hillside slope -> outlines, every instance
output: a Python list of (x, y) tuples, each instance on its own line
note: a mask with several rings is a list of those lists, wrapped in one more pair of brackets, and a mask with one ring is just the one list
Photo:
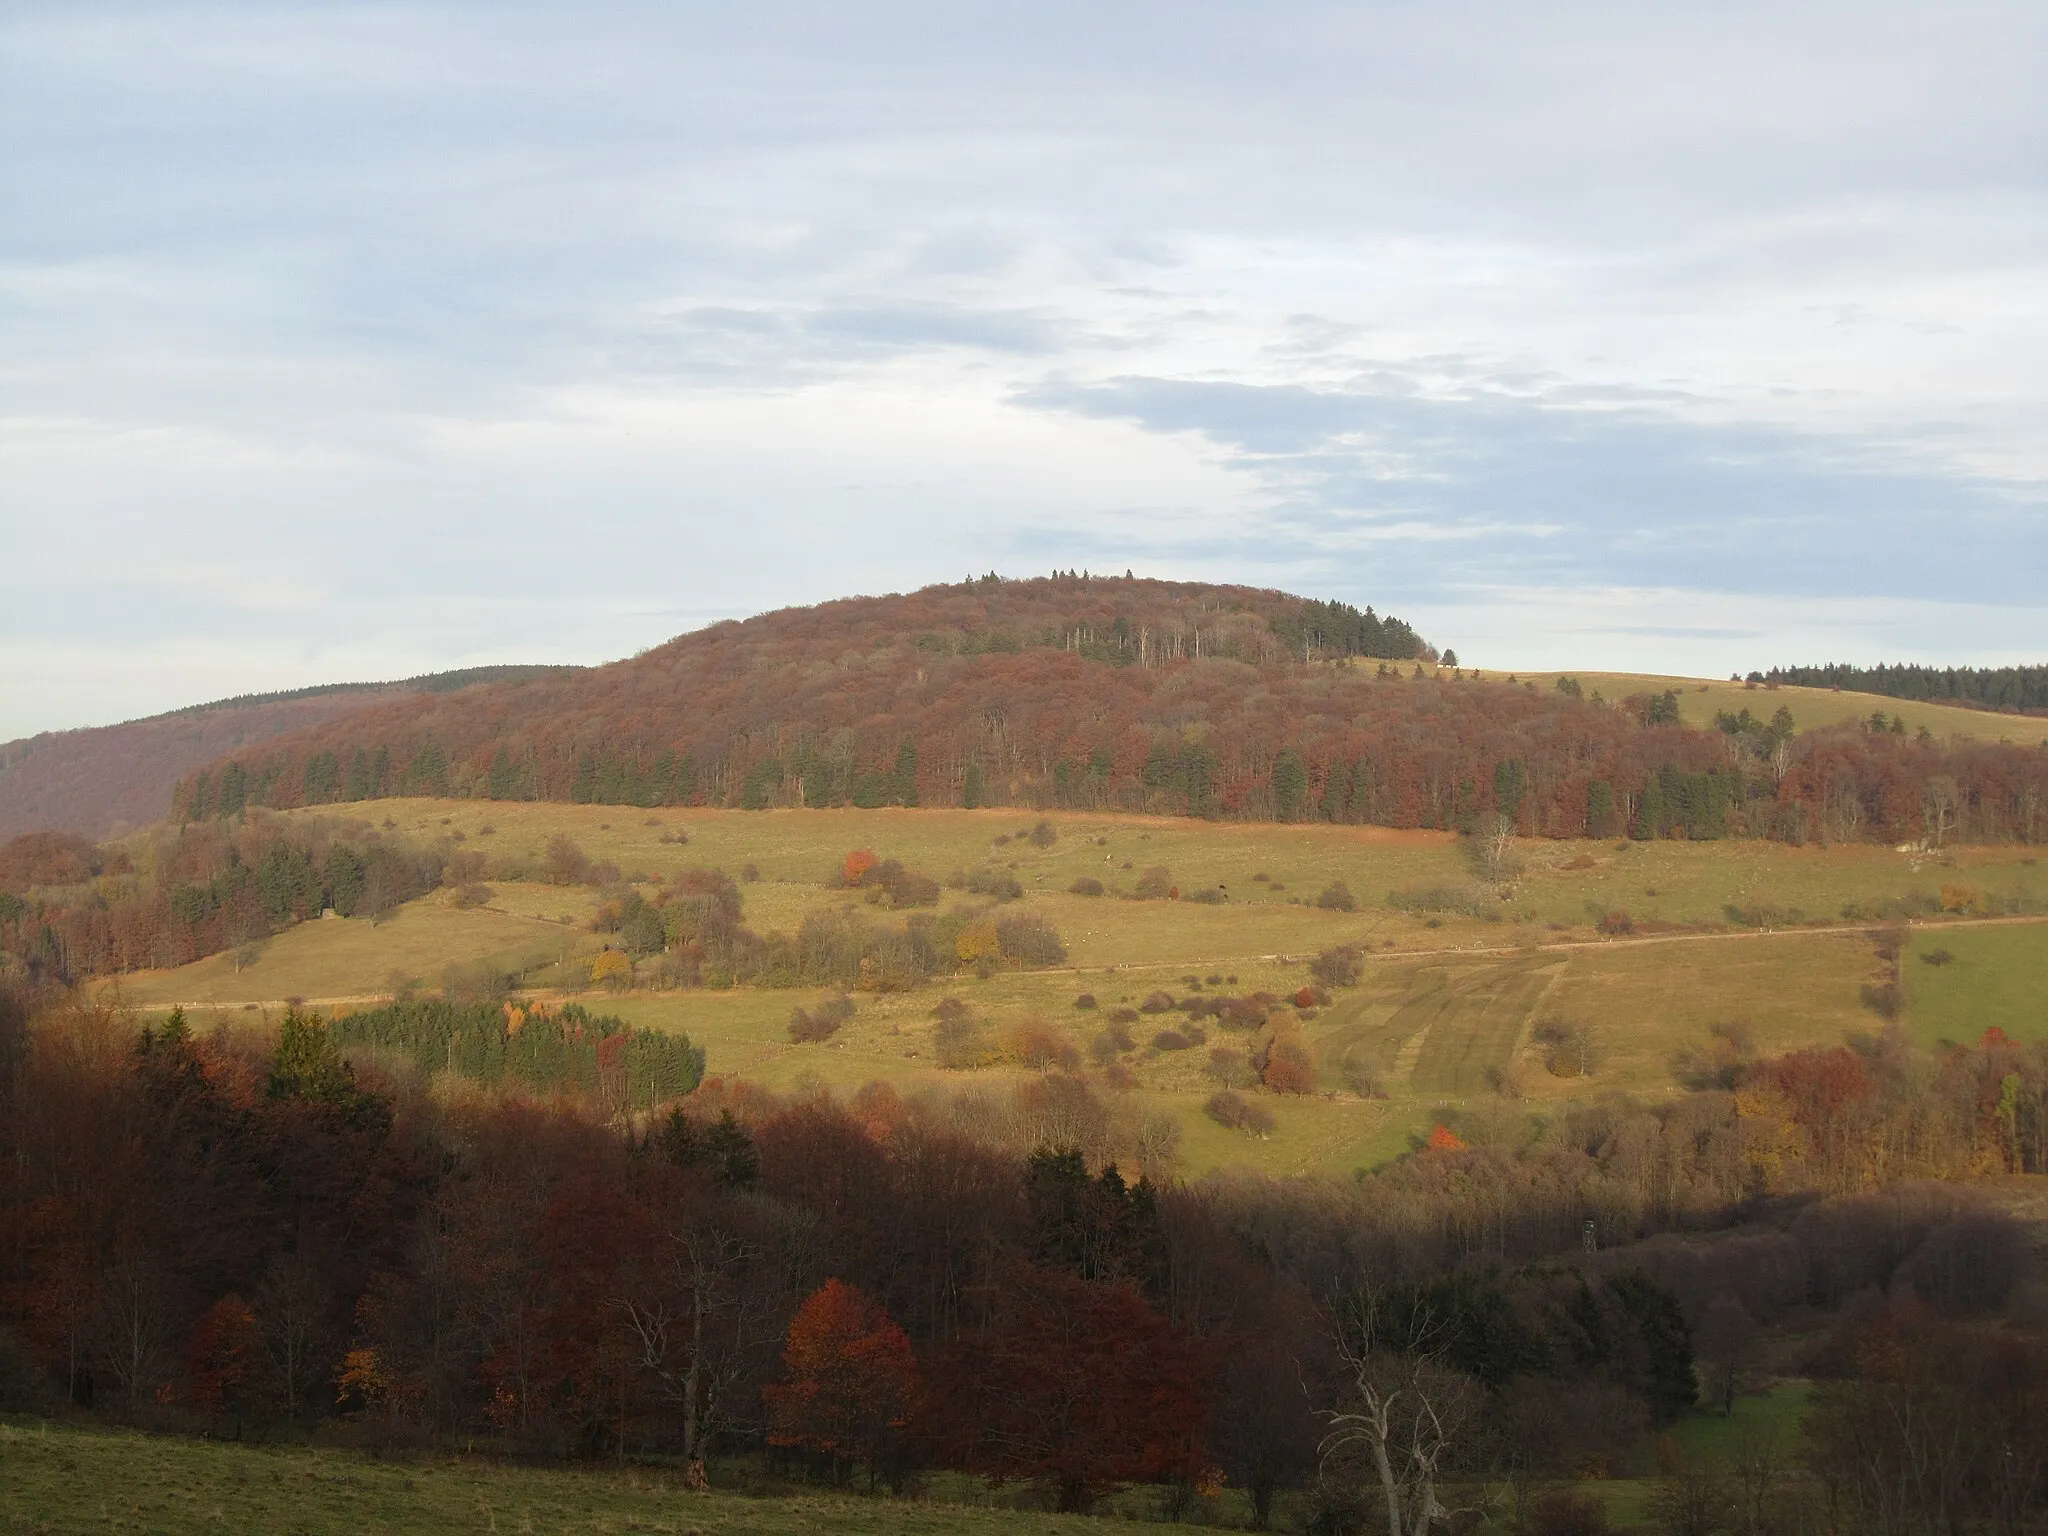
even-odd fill
[(2048, 835), (2048, 751), (1904, 732), (1730, 715), (1723, 728), (1688, 726), (1672, 692), (1607, 701), (1419, 665), (1436, 654), (1401, 622), (1268, 590), (1066, 575), (1027, 581), (982, 581), (783, 611), (690, 633), (627, 661), (583, 673), (389, 701), (234, 754), (180, 784), (175, 811), (185, 820), (409, 794), (658, 806), (1017, 805), (1272, 820), (1472, 829), (1503, 813), (1526, 835), (2037, 840)]
[(94, 838), (159, 820), (169, 807), (173, 787), (184, 775), (231, 752), (284, 737), (384, 701), (420, 692), (441, 692), (555, 668), (481, 667), (387, 683), (341, 684), (222, 700), (116, 725), (45, 733), (0, 744), (0, 839), (31, 831), (68, 831)]

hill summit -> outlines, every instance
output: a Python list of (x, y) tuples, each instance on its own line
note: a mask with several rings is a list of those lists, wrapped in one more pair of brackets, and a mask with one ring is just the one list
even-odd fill
[(1505, 820), (1524, 836), (2038, 839), (2048, 833), (2048, 755), (2033, 749), (1909, 739), (1846, 727), (1800, 733), (1790, 717), (1728, 716), (1717, 729), (1687, 729), (1670, 694), (1620, 700), (1480, 679), (1396, 618), (1269, 590), (1065, 573), (1026, 581), (985, 577), (902, 595), (843, 600), (712, 625), (610, 666), (383, 701), (231, 755), (179, 784), (174, 812), (186, 820), (406, 794), (660, 806), (1001, 805), (1468, 829)]

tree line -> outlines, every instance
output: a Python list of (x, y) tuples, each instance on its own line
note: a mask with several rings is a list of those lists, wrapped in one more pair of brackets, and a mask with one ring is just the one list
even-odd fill
[[(1829, 1489), (1839, 1528), (1880, 1531), (2023, 1530), (2043, 1492), (2042, 1341), (2012, 1309), (2026, 1250), (2018, 1227), (1954, 1178), (2041, 1166), (2045, 1053), (1997, 1038), (1928, 1056), (1896, 1039), (1733, 1065), (1727, 1080), (1651, 1106), (1614, 1101), (1545, 1119), (1481, 1104), (1392, 1164), (1350, 1180), (1219, 1175), (1192, 1185), (1131, 1161), (1110, 1107), (1086, 1079), (1058, 1072), (979, 1094), (782, 1097), (714, 1079), (646, 1108), (586, 1083), (445, 1095), (427, 1073), (297, 1013), (275, 1035), (142, 1024), (117, 1010), (12, 992), (0, 1014), (0, 1407), (53, 1406), (217, 1434), (331, 1433), (369, 1445), (421, 1445), (452, 1436), (521, 1455), (671, 1458), (686, 1467), (751, 1453), (835, 1482), (857, 1474), (909, 1490), (925, 1469), (960, 1468), (1077, 1511), (1132, 1483), (1183, 1511), (1220, 1484), (1243, 1489), (1258, 1525), (1289, 1490), (1321, 1529), (1427, 1531), (1476, 1485), (1565, 1483), (1625, 1458), (1644, 1433), (1757, 1368), (1755, 1329), (1791, 1323), (1801, 1371), (1822, 1381), (1803, 1486)], [(393, 1013), (378, 1029), (453, 1042), (457, 1021)], [(1864, 1453), (1896, 1446), (1916, 1478)]]
[(378, 831), (364, 822), (277, 818), (260, 812), (228, 820), (159, 828), (127, 848), (100, 849), (82, 839), (31, 833), (0, 846), (0, 963), (19, 967), (31, 983), (67, 985), (94, 976), (187, 964), (204, 956), (254, 945), (293, 924), (328, 912), (377, 919), (439, 885), (446, 862), (442, 853)]
[(1934, 667), (1915, 664), (1882, 664), (1871, 667), (1839, 664), (1777, 668), (1749, 674), (1750, 681), (1853, 691), (1917, 701), (1951, 703), (2022, 714), (2048, 712), (2048, 665), (1977, 668)]

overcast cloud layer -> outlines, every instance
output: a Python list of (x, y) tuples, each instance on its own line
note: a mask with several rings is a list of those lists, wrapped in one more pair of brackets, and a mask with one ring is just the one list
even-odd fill
[(0, 29), (0, 737), (118, 719), (229, 693), (503, 660), (607, 660), (713, 619), (845, 594), (1071, 566), (1272, 584), (1391, 609), (1488, 668), (1567, 666), (1705, 672), (1817, 659), (2042, 660), (2048, 627), (2048, 6), (2013, 4), (998, 6), (17, 3)]

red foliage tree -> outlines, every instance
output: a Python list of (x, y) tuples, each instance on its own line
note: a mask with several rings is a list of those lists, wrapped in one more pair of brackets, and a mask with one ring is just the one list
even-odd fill
[(1061, 1512), (1081, 1512), (1119, 1483), (1170, 1478), (1200, 1479), (1208, 1469), (1203, 1443), (1212, 1403), (1210, 1363), (1196, 1341), (1174, 1328), (1128, 1285), (1093, 1283), (1055, 1271), (1024, 1270), (998, 1303), (989, 1326), (958, 1341), (943, 1360), (932, 1423), (941, 1452), (954, 1463), (992, 1478), (1048, 1483)]
[(201, 1316), (192, 1333), (187, 1353), (187, 1374), (184, 1394), (193, 1406), (209, 1414), (241, 1410), (263, 1348), (261, 1332), (252, 1309), (239, 1295), (231, 1293), (217, 1301)]
[(910, 1420), (921, 1389), (920, 1372), (909, 1339), (881, 1305), (856, 1288), (834, 1278), (812, 1295), (792, 1319), (783, 1355), (788, 1381), (764, 1387), (771, 1444), (808, 1449), (831, 1459), (836, 1481), (856, 1461), (866, 1461), (873, 1470), (890, 1454)]

